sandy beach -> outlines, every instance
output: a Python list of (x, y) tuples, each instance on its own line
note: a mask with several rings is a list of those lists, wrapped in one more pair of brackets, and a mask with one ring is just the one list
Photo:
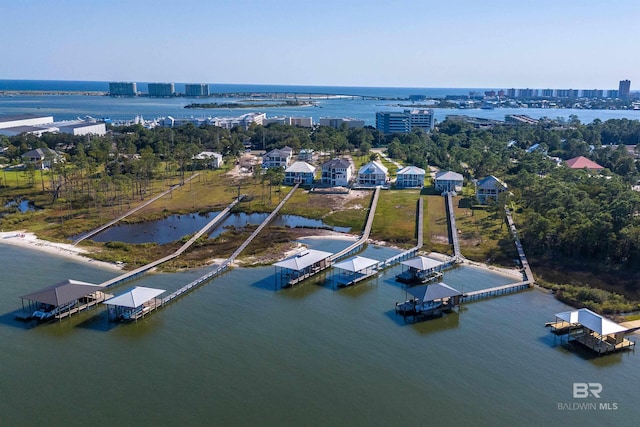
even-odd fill
[(95, 260), (84, 255), (89, 251), (71, 244), (52, 242), (40, 239), (33, 233), (22, 231), (12, 231), (10, 232), (0, 232), (0, 244), (12, 245), (43, 252), (53, 255), (65, 257), (79, 261), (92, 263), (101, 267), (118, 270), (123, 268), (113, 263), (104, 262)]
[[(115, 270), (122, 270), (122, 267), (112, 263), (95, 260), (85, 255), (89, 252), (86, 249), (75, 246), (71, 244), (52, 242), (40, 239), (33, 233), (22, 231), (12, 231), (10, 232), (0, 232), (0, 244), (12, 245), (43, 252), (53, 255), (66, 257), (72, 259), (83, 262), (88, 262), (104, 268)], [(521, 278), (522, 274), (517, 268), (512, 269), (493, 266), (482, 263), (471, 261), (464, 259), (463, 264), (492, 271), (499, 274), (506, 275), (517, 278)], [(318, 235), (304, 236), (305, 239), (325, 239), (356, 240), (360, 237), (356, 235), (325, 231), (322, 235)], [(283, 259), (289, 257), (306, 248), (306, 245), (300, 245), (284, 253)], [(449, 257), (446, 255), (432, 252), (425, 256), (444, 261)], [(222, 263), (224, 259), (211, 259), (209, 263)], [(385, 242), (376, 242), (369, 243), (387, 246)], [(234, 267), (241, 266), (242, 263), (237, 262), (233, 264)]]

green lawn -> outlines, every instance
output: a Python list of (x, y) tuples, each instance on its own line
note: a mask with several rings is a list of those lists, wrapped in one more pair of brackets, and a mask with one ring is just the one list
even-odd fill
[(416, 225), (417, 203), (420, 194), (419, 190), (387, 190), (381, 191), (372, 228), (371, 238), (399, 244), (415, 244), (416, 240)]

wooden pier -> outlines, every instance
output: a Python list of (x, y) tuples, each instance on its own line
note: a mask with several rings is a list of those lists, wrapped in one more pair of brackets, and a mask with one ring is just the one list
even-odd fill
[(330, 257), (331, 263), (343, 257), (360, 251), (369, 238), (376, 210), (380, 192), (380, 187), (376, 187), (369, 210), (365, 227), (361, 236), (356, 242), (339, 252)]
[(463, 302), (477, 301), (478, 300), (514, 293), (527, 289), (531, 288), (531, 284), (528, 280), (523, 282), (521, 282), (500, 286), (469, 292), (464, 293), (462, 297)]
[(200, 237), (224, 219), (237, 204), (241, 201), (244, 196), (240, 196), (208, 223), (197, 232), (192, 238), (178, 249), (174, 253), (128, 272), (102, 283), (101, 286), (107, 288), (116, 286), (124, 282), (135, 278), (157, 266), (173, 259), (179, 256), (193, 244)]
[(445, 196), (447, 209), (447, 214), (451, 236), (451, 241), (453, 246), (455, 259), (459, 261), (463, 259), (461, 252), (456, 223), (453, 205), (453, 198), (451, 192), (447, 192)]
[(226, 271), (233, 262), (240, 254), (251, 242), (272, 220), (276, 216), (280, 210), (295, 192), (300, 184), (296, 184), (277, 206), (274, 210), (247, 239), (234, 253), (219, 266), (213, 270), (191, 282), (170, 294), (162, 300), (162, 307), (197, 287)]

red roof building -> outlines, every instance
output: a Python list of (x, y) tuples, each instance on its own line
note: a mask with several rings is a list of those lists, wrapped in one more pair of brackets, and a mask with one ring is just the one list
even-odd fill
[(573, 169), (583, 169), (585, 168), (589, 170), (599, 171), (604, 169), (604, 167), (594, 162), (583, 156), (579, 156), (568, 160), (566, 162), (569, 167)]

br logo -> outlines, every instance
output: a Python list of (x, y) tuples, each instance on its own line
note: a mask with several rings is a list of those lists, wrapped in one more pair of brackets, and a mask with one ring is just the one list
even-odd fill
[(573, 383), (573, 398), (588, 398), (590, 395), (596, 398), (600, 398), (600, 394), (603, 388), (601, 383)]

